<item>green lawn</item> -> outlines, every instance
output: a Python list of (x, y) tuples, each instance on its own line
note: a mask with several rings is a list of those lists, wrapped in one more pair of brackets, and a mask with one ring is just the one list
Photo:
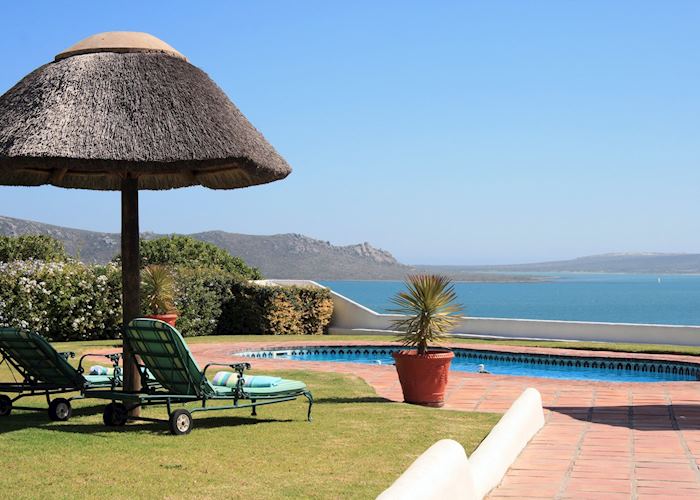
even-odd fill
[[(101, 423), (102, 402), (91, 400), (75, 403), (74, 417), (66, 423), (50, 423), (45, 412), (16, 412), (0, 420), (0, 491), (11, 492), (15, 498), (127, 496), (133, 491), (137, 497), (193, 497), (304, 498), (373, 497), (389, 485), (422, 451), (441, 438), (454, 438), (471, 453), (498, 419), (498, 415), (430, 409), (384, 401), (362, 379), (335, 374), (303, 371), (278, 373), (306, 381), (316, 398), (313, 423), (305, 422), (305, 400), (260, 408), (256, 419), (243, 410), (195, 414), (195, 426), (191, 435), (180, 437), (169, 436), (166, 423), (135, 423), (121, 429), (106, 429)], [(457, 343), (472, 343), (637, 352), (700, 355), (700, 348), (655, 345), (533, 341), (453, 339)], [(214, 336), (187, 338), (189, 343), (230, 342), (245, 341), (302, 344), (312, 339), (338, 343), (348, 340), (388, 340), (392, 337), (358, 336)], [(121, 341), (55, 343), (57, 349), (84, 352), (103, 347), (120, 347)], [(144, 416), (165, 417), (164, 409), (146, 409)], [(7, 369), (0, 365), (0, 380), (11, 380)], [(30, 404), (44, 407), (42, 400), (29, 400)]]
[[(278, 372), (283, 376), (304, 380), (313, 391), (316, 401), (311, 424), (305, 420), (305, 400), (258, 408), (258, 417), (251, 417), (246, 410), (195, 414), (194, 429), (190, 435), (178, 437), (169, 435), (166, 423), (134, 423), (120, 429), (107, 429), (101, 423), (103, 402), (92, 400), (74, 403), (74, 416), (69, 422), (59, 423), (50, 422), (45, 412), (25, 412), (17, 410), (0, 420), (0, 491), (18, 498), (128, 497), (133, 493), (136, 497), (253, 498), (370, 498), (382, 491), (422, 452), (440, 438), (454, 438), (471, 453), (498, 419), (499, 415), (437, 410), (390, 402), (377, 397), (372, 388), (359, 378), (327, 373), (298, 372)], [(60, 343), (57, 348), (81, 350), (113, 344), (113, 342)], [(154, 408), (144, 412), (145, 416), (164, 417), (164, 409)], [(0, 379), (9, 380), (9, 374), (4, 366), (0, 370)], [(39, 399), (30, 404), (44, 407)]]

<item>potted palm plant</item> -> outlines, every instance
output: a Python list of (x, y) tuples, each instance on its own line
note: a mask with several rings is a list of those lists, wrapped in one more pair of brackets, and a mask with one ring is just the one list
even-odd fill
[(174, 277), (171, 273), (165, 266), (152, 264), (145, 267), (142, 272), (141, 288), (144, 311), (150, 313), (146, 317), (160, 320), (175, 326), (178, 316), (174, 303), (176, 290)]
[(444, 395), (448, 379), (449, 367), (454, 353), (448, 349), (429, 347), (430, 343), (440, 341), (455, 325), (459, 319), (460, 306), (455, 303), (456, 295), (450, 279), (444, 276), (425, 274), (409, 275), (406, 281), (407, 290), (399, 293), (391, 300), (396, 307), (391, 311), (406, 316), (394, 321), (394, 328), (400, 332), (398, 338), (405, 346), (413, 348), (393, 352), (393, 356), (403, 393), (405, 402), (428, 406), (439, 407), (444, 405)]

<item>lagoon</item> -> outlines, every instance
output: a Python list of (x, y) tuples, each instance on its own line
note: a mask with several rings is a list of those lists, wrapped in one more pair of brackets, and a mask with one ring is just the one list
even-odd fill
[[(700, 275), (599, 274), (595, 273), (527, 273), (545, 277), (547, 281), (513, 283), (491, 282), (482, 283), (462, 282), (454, 284), (458, 299), (464, 307), (465, 315), (479, 317), (606, 322), (687, 325), (700, 325)], [(391, 307), (390, 298), (405, 286), (399, 281), (321, 281), (320, 283), (377, 312), (390, 312)]]

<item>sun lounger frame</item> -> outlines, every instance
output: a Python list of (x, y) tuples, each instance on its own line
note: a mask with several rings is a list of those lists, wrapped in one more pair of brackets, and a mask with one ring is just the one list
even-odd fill
[[(0, 382), (0, 408), (0, 416), (8, 416), (13, 409), (32, 411), (46, 411), (42, 408), (33, 406), (21, 406), (14, 404), (19, 400), (29, 397), (44, 396), (49, 407), (49, 417), (56, 419), (52, 411), (52, 396), (78, 392), (78, 395), (61, 399), (69, 404), (73, 400), (84, 399), (86, 390), (97, 387), (108, 387), (114, 391), (121, 383), (121, 371), (119, 364), (121, 353), (87, 353), (80, 356), (77, 369), (70, 365), (67, 360), (76, 357), (76, 353), (71, 351), (65, 352), (56, 351), (51, 344), (38, 334), (33, 332), (27, 332), (14, 328), (0, 328), (0, 366), (6, 364), (21, 377), (23, 381), (7, 382)], [(20, 359), (16, 359), (16, 352), (9, 348), (14, 344), (27, 351), (34, 347), (51, 366), (55, 367), (54, 380), (64, 379), (59, 382), (43, 381)], [(115, 371), (109, 385), (92, 383), (84, 377), (83, 361), (90, 357), (103, 357), (111, 362)], [(70, 406), (67, 417), (57, 420), (67, 420), (70, 416)], [(50, 373), (46, 378), (52, 378)], [(6, 394), (13, 394), (12, 398)]]
[[(173, 430), (173, 416), (179, 411), (172, 408), (176, 405), (189, 405), (184, 408), (188, 414), (207, 411), (232, 410), (251, 408), (253, 416), (257, 415), (256, 407), (292, 401), (304, 396), (308, 400), (307, 420), (311, 421), (311, 412), (314, 400), (311, 392), (306, 388), (275, 393), (273, 388), (269, 394), (255, 394), (256, 390), (244, 388), (243, 371), (251, 368), (250, 363), (210, 363), (200, 370), (180, 333), (173, 327), (159, 320), (141, 318), (132, 321), (125, 330), (124, 342), (129, 344), (129, 350), (141, 376), (141, 390), (137, 392), (95, 389), (86, 391), (86, 397), (110, 400), (103, 415), (105, 424), (120, 426), (132, 421), (170, 422), (172, 433), (179, 434)], [(236, 385), (227, 394), (217, 394), (206, 377), (207, 370), (212, 366), (224, 367), (234, 370), (238, 377)], [(168, 420), (131, 416), (132, 410), (152, 406), (166, 406)], [(226, 405), (210, 405), (214, 402), (231, 402)], [(146, 374), (157, 379), (157, 385)], [(114, 411), (118, 411), (118, 416), (114, 418)], [(192, 403), (200, 403), (193, 407)]]

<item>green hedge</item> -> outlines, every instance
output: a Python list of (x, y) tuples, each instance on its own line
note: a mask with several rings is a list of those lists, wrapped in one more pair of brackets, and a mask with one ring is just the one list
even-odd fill
[(232, 286), (232, 297), (224, 306), (218, 332), (224, 334), (316, 335), (327, 333), (333, 309), (333, 304), (329, 290), (306, 287), (289, 287), (265, 286), (248, 283), (237, 283)]
[[(188, 236), (173, 235), (149, 240), (140, 240), (140, 247), (141, 267), (151, 264), (157, 264), (171, 267), (184, 266), (192, 268), (216, 268), (241, 280), (253, 280), (262, 279), (262, 275), (258, 269), (247, 265), (245, 261), (239, 257), (231, 255), (228, 251), (212, 243), (202, 241)], [(120, 264), (121, 257), (119, 254), (112, 260)]]
[(224, 305), (230, 301), (232, 297), (231, 288), (239, 281), (236, 276), (222, 272), (216, 269), (202, 267), (198, 268), (179, 267), (175, 271), (175, 276), (177, 291), (175, 302), (179, 315), (176, 327), (186, 336), (200, 336), (216, 334), (219, 329)]
[(62, 243), (55, 238), (45, 235), (22, 235), (18, 236), (0, 236), (0, 262), (10, 262), (20, 260), (28, 260), (33, 259), (47, 261), (64, 261), (68, 260), (68, 256)]
[[(38, 332), (55, 341), (119, 338), (121, 330), (121, 269), (115, 264), (100, 266), (71, 262), (16, 261), (9, 263), (0, 263), (0, 326), (20, 327)], [(186, 336), (221, 334), (306, 334), (313, 335), (326, 333), (332, 312), (332, 302), (329, 290), (298, 287), (270, 287), (240, 282), (237, 275), (206, 267), (191, 268), (180, 266), (174, 268), (177, 290), (175, 304), (179, 312), (178, 329)]]

